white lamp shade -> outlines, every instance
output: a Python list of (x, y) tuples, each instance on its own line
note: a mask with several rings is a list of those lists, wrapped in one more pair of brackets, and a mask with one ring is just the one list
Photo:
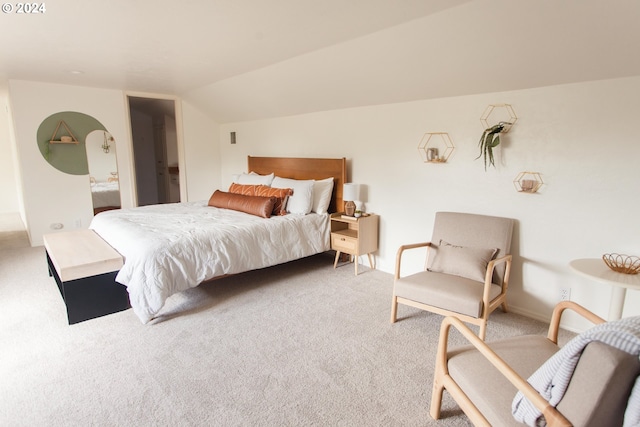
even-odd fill
[(351, 183), (347, 183), (343, 184), (343, 200), (348, 201), (354, 201), (359, 200), (359, 184)]

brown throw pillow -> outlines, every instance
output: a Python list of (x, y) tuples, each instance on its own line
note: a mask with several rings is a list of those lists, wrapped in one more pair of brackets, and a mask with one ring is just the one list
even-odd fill
[(255, 193), (256, 196), (271, 197), (275, 197), (276, 201), (273, 212), (274, 215), (287, 215), (286, 207), (289, 196), (293, 195), (293, 190), (289, 188), (275, 188), (264, 186), (256, 186)]
[(212, 195), (208, 203), (209, 206), (234, 210), (266, 218), (270, 218), (272, 214), (274, 205), (276, 201), (275, 197), (248, 196), (240, 194), (229, 193), (216, 190)]

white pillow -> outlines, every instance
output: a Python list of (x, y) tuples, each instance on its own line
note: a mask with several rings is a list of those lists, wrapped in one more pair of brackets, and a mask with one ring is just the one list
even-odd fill
[(323, 214), (327, 212), (331, 199), (333, 188), (333, 179), (335, 178), (331, 177), (326, 179), (320, 180), (315, 180), (313, 188), (313, 197), (312, 212)]
[(274, 173), (267, 175), (260, 175), (253, 172), (249, 174), (243, 173), (237, 176), (236, 184), (249, 185), (265, 185), (270, 186), (274, 178)]
[(293, 190), (293, 194), (288, 199), (286, 208), (287, 212), (297, 214), (307, 214), (311, 212), (313, 201), (313, 192), (314, 180), (299, 180), (277, 177), (276, 175), (271, 185), (274, 188), (289, 188)]

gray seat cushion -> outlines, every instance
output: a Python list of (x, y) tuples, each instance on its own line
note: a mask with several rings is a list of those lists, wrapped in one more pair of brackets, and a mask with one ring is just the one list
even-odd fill
[[(477, 318), (481, 316), (483, 307), (482, 301), (483, 283), (457, 276), (427, 271), (424, 271), (401, 278), (395, 282), (394, 291), (396, 296)], [(496, 298), (501, 292), (501, 286), (492, 284), (490, 294), (490, 300)]]
[[(640, 372), (640, 361), (634, 356), (600, 342), (591, 342), (583, 351), (568, 388), (557, 408), (574, 426), (622, 426), (624, 412), (633, 386)], [(449, 351), (448, 369), (451, 376), (492, 425), (520, 425), (512, 416), (511, 405), (517, 391), (474, 347), (468, 346)], [(521, 336), (487, 344), (525, 380), (560, 348), (542, 336)]]
[[(518, 390), (504, 377), (472, 346), (467, 346), (450, 351), (448, 366), (450, 375), (493, 426), (521, 426), (514, 418), (511, 412), (511, 404)], [(545, 361), (559, 350), (558, 346), (543, 336), (533, 335), (515, 337), (487, 344), (522, 377), (526, 379), (542, 365)]]

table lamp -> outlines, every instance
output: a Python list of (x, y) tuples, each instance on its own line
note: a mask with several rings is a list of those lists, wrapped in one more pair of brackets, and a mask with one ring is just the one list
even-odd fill
[(349, 216), (354, 216), (356, 206), (355, 201), (359, 200), (359, 185), (354, 183), (344, 183), (343, 186), (343, 199), (345, 202), (345, 214)]

